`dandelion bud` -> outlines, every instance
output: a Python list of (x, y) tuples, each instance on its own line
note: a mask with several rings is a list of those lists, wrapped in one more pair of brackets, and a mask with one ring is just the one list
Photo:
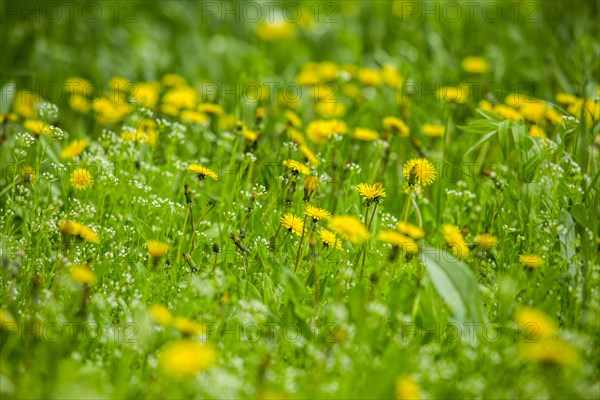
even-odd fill
[(313, 176), (307, 176), (304, 182), (304, 196), (303, 201), (309, 201), (311, 196), (315, 193), (318, 186), (318, 178), (317, 178)]
[(192, 203), (191, 192), (191, 190), (187, 184), (185, 184), (184, 187), (184, 193), (186, 200), (186, 204), (189, 205)]
[(217, 254), (220, 253), (220, 249), (219, 245), (215, 242), (214, 244), (213, 242), (212, 249), (213, 253)]

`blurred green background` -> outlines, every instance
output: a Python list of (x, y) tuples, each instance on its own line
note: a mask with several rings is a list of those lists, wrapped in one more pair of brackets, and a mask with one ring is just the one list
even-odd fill
[[(599, 72), (599, 1), (476, 1), (472, 2), (396, 1), (288, 1), (276, 0), (268, 2), (193, 1), (2, 1), (2, 47), (0, 59), (2, 84), (13, 80), (22, 89), (46, 88), (51, 83), (62, 83), (66, 77), (78, 75), (96, 82), (106, 82), (112, 76), (119, 75), (132, 80), (153, 80), (167, 73), (179, 73), (194, 82), (205, 80), (231, 82), (274, 78), (291, 81), (302, 62), (327, 60), (371, 66), (394, 62), (408, 78), (421, 82), (430, 81), (452, 82), (461, 78), (460, 62), (466, 55), (486, 56), (494, 72), (489, 78), (510, 90), (519, 82), (530, 82), (535, 97), (548, 98), (559, 91), (595, 95)], [(262, 40), (256, 33), (261, 21), (283, 18), (296, 27), (294, 38)]]

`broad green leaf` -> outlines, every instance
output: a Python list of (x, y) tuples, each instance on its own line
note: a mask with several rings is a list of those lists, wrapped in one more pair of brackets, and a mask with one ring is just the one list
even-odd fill
[(576, 204), (571, 207), (570, 213), (573, 219), (579, 224), (584, 227), (587, 226), (588, 222), (587, 212), (585, 206), (582, 204)]
[(478, 286), (477, 279), (469, 268), (462, 262), (451, 255), (447, 252), (424, 245), (422, 256), (422, 260), (437, 291), (453, 312), (455, 319), (459, 322), (471, 322), (486, 323), (487, 319)]

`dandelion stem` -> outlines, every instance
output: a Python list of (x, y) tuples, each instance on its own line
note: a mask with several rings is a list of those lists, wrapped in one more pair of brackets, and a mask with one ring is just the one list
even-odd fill
[(285, 240), (290, 233), (290, 231), (288, 231), (284, 236), (281, 241), (276, 250), (275, 251), (273, 256), (275, 257), (279, 251), (285, 241)]
[(302, 247), (304, 236), (305, 236), (306, 226), (307, 215), (305, 215), (304, 218), (302, 230), (302, 234), (299, 243), (297, 253), (297, 255), (294, 268), (294, 273), (296, 273), (298, 268), (299, 263), (302, 255)]

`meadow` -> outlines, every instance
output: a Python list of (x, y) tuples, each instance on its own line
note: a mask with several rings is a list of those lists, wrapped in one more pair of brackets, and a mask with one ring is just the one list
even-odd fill
[(0, 144), (0, 394), (6, 399), (127, 399), (131, 398), (286, 399), (592, 399), (600, 397), (600, 14), (595, 1), (265, 1), (118, 1), (3, 1), (1, 5)]

